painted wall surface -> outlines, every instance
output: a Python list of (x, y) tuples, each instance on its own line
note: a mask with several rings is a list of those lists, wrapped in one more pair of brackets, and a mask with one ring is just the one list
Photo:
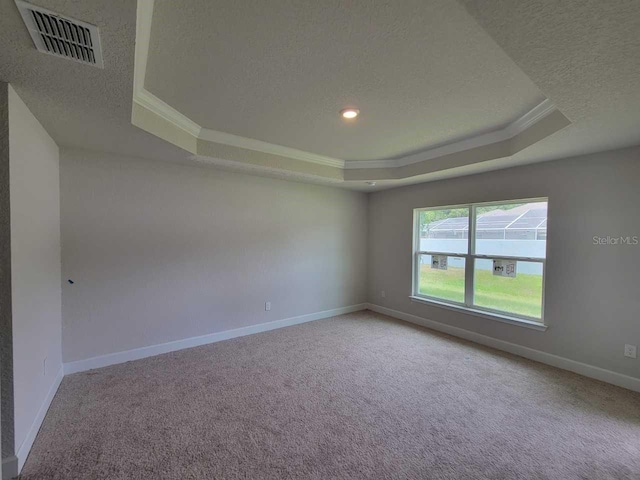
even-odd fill
[[(607, 244), (606, 237), (640, 236), (640, 217), (637, 210), (640, 203), (640, 147), (603, 153), (377, 192), (369, 196), (369, 273), (368, 294), (369, 302), (422, 317), (635, 377), (640, 377), (640, 362), (623, 356), (624, 343), (640, 344), (640, 299), (637, 274), (640, 270), (640, 244)], [(549, 327), (545, 333), (411, 301), (413, 208), (538, 197), (549, 197), (546, 281), (545, 320)], [(601, 245), (594, 237), (603, 237)], [(379, 293), (386, 291), (386, 299)]]
[(9, 117), (8, 84), (0, 81), (0, 414), (1, 436), (1, 458), (10, 457), (14, 453), (13, 430), (13, 372), (11, 298), (11, 257), (10, 190), (9, 147)]
[(59, 163), (58, 147), (10, 86), (9, 88), (10, 152), (11, 241), (12, 298), (15, 433), (15, 448), (19, 450), (61, 367), (61, 265)]
[[(61, 190), (63, 262), (63, 358), (67, 362), (366, 302), (367, 195), (357, 192), (202, 168), (64, 149), (61, 153)], [(265, 311), (265, 301), (271, 301), (271, 311)]]

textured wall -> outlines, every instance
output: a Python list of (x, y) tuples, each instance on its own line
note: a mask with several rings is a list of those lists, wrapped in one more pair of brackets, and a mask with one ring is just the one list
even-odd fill
[(11, 253), (13, 329), (13, 361), (15, 448), (18, 452), (61, 368), (61, 271), (59, 161), (58, 147), (15, 92), (9, 87), (11, 218)]
[(10, 203), (9, 138), (9, 119), (8, 84), (0, 81), (0, 373), (1, 377), (0, 386), (0, 408), (2, 432), (2, 458), (12, 455), (14, 451), (13, 410), (13, 379), (11, 293), (11, 254)]
[[(640, 202), (640, 147), (551, 162), (372, 193), (369, 202), (369, 301), (390, 308), (636, 377), (640, 377), (640, 362), (623, 357), (624, 343), (640, 344), (640, 300), (638, 296), (637, 273), (640, 269), (640, 245), (594, 245), (593, 236), (640, 236), (640, 218), (636, 210)], [(549, 197), (548, 246), (545, 309), (545, 321), (550, 327), (545, 333), (410, 301), (412, 274), (412, 218), (414, 208), (535, 197)], [(382, 290), (386, 290), (386, 299), (380, 296)]]
[[(63, 355), (66, 362), (366, 302), (366, 260), (367, 196), (363, 193), (187, 166), (62, 149), (61, 156), (61, 198), (63, 258)], [(265, 312), (264, 301), (272, 301), (272, 311)]]

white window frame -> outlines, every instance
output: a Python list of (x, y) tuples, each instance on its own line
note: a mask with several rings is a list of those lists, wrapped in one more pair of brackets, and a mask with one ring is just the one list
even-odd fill
[[(545, 258), (531, 257), (486, 255), (475, 253), (475, 236), (477, 213), (478, 207), (482, 207), (518, 203), (547, 202), (547, 207), (550, 201), (545, 197), (540, 198), (520, 199), (419, 208), (414, 209), (413, 256), (412, 287), (411, 299), (418, 302), (431, 304), (445, 308), (464, 311), (482, 317), (523, 326), (527, 326), (539, 330), (547, 330), (544, 319), (545, 309), (546, 258), (548, 249), (548, 243), (545, 245)], [(532, 317), (475, 305), (473, 301), (475, 284), (475, 259), (500, 260), (513, 260), (540, 263), (542, 267), (542, 291), (541, 318)], [(459, 252), (451, 253), (426, 250), (420, 250), (420, 212), (434, 210), (453, 209), (458, 208), (469, 208), (469, 216), (467, 253)], [(441, 255), (464, 258), (465, 268), (465, 283), (464, 302), (458, 302), (425, 295), (419, 292), (420, 255)]]

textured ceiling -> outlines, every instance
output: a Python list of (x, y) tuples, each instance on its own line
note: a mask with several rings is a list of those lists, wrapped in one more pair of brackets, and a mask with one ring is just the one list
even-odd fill
[[(145, 85), (148, 90), (203, 127), (346, 160), (384, 159), (398, 156), (503, 127), (545, 99), (537, 88), (460, 5), (450, 0), (406, 0), (399, 2), (287, 0), (255, 1), (192, 0), (188, 2), (155, 2)], [(355, 105), (363, 112), (356, 122), (345, 122), (337, 115), (341, 107)]]
[(92, 150), (110, 152), (156, 159), (175, 160), (186, 158), (188, 154), (164, 141), (131, 125), (131, 113), (133, 82), (133, 67), (136, 27), (136, 2), (131, 0), (92, 0), (85, 2), (69, 0), (34, 0), (29, 3), (99, 26), (102, 41), (105, 69), (100, 69), (39, 53), (35, 48), (13, 0), (0, 0), (0, 80), (9, 82), (49, 133), (60, 146), (72, 146)]
[(515, 157), (530, 160), (548, 159), (640, 144), (640, 0), (565, 0), (559, 1), (459, 0), (467, 10), (540, 89), (573, 123), (570, 127), (516, 155)]
[[(462, 23), (453, 23), (441, 33), (452, 42), (467, 42), (459, 32), (472, 33), (484, 38), (479, 54), (496, 51), (479, 28), (487, 32), (514, 63), (574, 124), (511, 156), (399, 180), (383, 180), (371, 188), (362, 181), (342, 183), (345, 187), (369, 190), (479, 172), (572, 155), (640, 144), (640, 1), (623, 0), (609, 1), (578, 0), (517, 2), (510, 0), (460, 0), (468, 15), (449, 1), (431, 15), (446, 25), (444, 13)], [(10, 82), (59, 145), (165, 160), (204, 164), (236, 169), (233, 162), (193, 160), (189, 153), (131, 125), (136, 19), (136, 3), (132, 0), (33, 0), (32, 3), (99, 26), (106, 65), (102, 70), (37, 53), (12, 0), (0, 0), (0, 80)], [(361, 79), (352, 92), (342, 92), (340, 97), (327, 98), (326, 114), (336, 121), (335, 111), (345, 103), (359, 101), (359, 85), (366, 91), (377, 88), (378, 96), (363, 108), (362, 120), (346, 128), (339, 122), (341, 134), (356, 137), (368, 122), (381, 115), (388, 124), (386, 100), (429, 80), (409, 77), (405, 72), (386, 73)], [(372, 30), (366, 38), (401, 36), (415, 27), (404, 11), (414, 4), (417, 12), (435, 3), (415, 4), (403, 1), (354, 5), (361, 13), (360, 20)], [(453, 138), (460, 133), (455, 128), (468, 128), (465, 118), (467, 109), (446, 85), (429, 84), (429, 95), (441, 104), (459, 105), (452, 113), (462, 119), (450, 134)], [(285, 101), (303, 111), (307, 109), (306, 93), (316, 102), (319, 95), (332, 93), (334, 89), (319, 86), (321, 94), (303, 85), (291, 90)], [(220, 7), (218, 2), (181, 2), (185, 8), (214, 4), (219, 11), (238, 9), (259, 12), (262, 5), (284, 5), (279, 3), (236, 0)], [(258, 108), (235, 113), (228, 125), (252, 125), (254, 115), (263, 118), (262, 123), (276, 124), (289, 120), (275, 114), (264, 118)], [(390, 52), (377, 67), (381, 72), (388, 61), (396, 65), (410, 63), (403, 55), (427, 55), (420, 51), (401, 48), (389, 43)], [(354, 46), (350, 40), (355, 33), (345, 33), (329, 45), (345, 53), (341, 65), (351, 66)], [(252, 78), (243, 94), (253, 98), (274, 96), (266, 79)], [(304, 181), (322, 181), (299, 175), (238, 165), (254, 174), (279, 176)], [(389, 151), (407, 147), (406, 138), (391, 138), (384, 130), (376, 141), (389, 144)], [(403, 17), (382, 33), (376, 33), (381, 12)], [(327, 58), (338, 55), (317, 45), (307, 54), (325, 66)], [(467, 82), (469, 105), (481, 105), (482, 90), (474, 90), (479, 83)], [(292, 132), (305, 128), (299, 137), (314, 139), (316, 125), (302, 121)], [(421, 35), (435, 43), (429, 32), (440, 27), (416, 14), (417, 21), (430, 26)], [(195, 76), (199, 82), (212, 84), (223, 72)], [(451, 57), (441, 66), (454, 73), (461, 59)], [(317, 2), (309, 7), (314, 16), (333, 16), (318, 9), (326, 2)], [(293, 62), (288, 71), (294, 77), (309, 73)], [(179, 38), (186, 39), (195, 26), (183, 25)], [(250, 55), (231, 45), (229, 55), (239, 57)], [(312, 28), (315, 17), (306, 20), (310, 35), (323, 35)], [(354, 65), (367, 65), (372, 57), (358, 57)], [(170, 59), (170, 75), (176, 75), (177, 59)], [(179, 2), (156, 1), (156, 9)], [(504, 56), (486, 60), (504, 66)], [(413, 140), (414, 126), (408, 126), (406, 135)], [(289, 145), (298, 137), (293, 134), (282, 142)], [(270, 71), (266, 78), (279, 78), (278, 71)], [(495, 105), (490, 104), (487, 111), (493, 119)], [(248, 52), (261, 51), (259, 46), (251, 45)], [(285, 44), (288, 31), (284, 29), (281, 42)], [(320, 71), (321, 78), (332, 81), (328, 75)], [(399, 88), (396, 82), (403, 82), (410, 87)], [(350, 13), (338, 9), (348, 20)], [(455, 85), (466, 79), (451, 79)], [(229, 131), (226, 121), (220, 130)], [(472, 17), (480, 25), (473, 28)], [(338, 135), (335, 139), (338, 143), (345, 140)], [(447, 60), (444, 55), (436, 61)]]

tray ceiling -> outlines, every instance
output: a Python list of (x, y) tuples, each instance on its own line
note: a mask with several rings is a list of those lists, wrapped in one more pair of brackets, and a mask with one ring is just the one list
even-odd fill
[[(103, 70), (37, 52), (13, 0), (0, 0), (0, 72), (0, 80), (11, 84), (59, 146), (236, 170), (295, 180), (370, 190), (463, 175), (640, 144), (640, 1), (614, 2), (571, 0), (560, 2), (515, 2), (507, 0), (462, 0), (447, 2), (350, 2), (346, 11), (339, 2), (259, 2), (255, 0), (213, 1), (132, 2), (53, 0), (29, 0), (34, 4), (98, 27), (104, 54)], [(176, 102), (180, 95), (190, 96), (181, 83), (182, 62), (211, 70), (207, 75), (196, 75), (195, 80), (206, 86), (194, 98), (220, 101), (219, 113), (205, 103)], [(343, 124), (337, 111), (352, 102), (362, 110), (356, 123)], [(156, 47), (174, 55), (167, 59), (167, 76), (154, 74)], [(161, 19), (164, 9), (176, 9), (172, 18)], [(181, 49), (190, 44), (198, 53), (194, 55)], [(225, 71), (215, 66), (218, 60), (229, 65)], [(158, 25), (170, 34), (167, 41)], [(231, 91), (230, 99), (217, 97)]]
[[(511, 155), (570, 124), (533, 83), (459, 4), (447, 0), (411, 1), (398, 3), (289, 1), (257, 2), (193, 1), (188, 3), (139, 1), (133, 123), (193, 153), (198, 157), (321, 176), (333, 181), (401, 178)], [(345, 121), (337, 113), (346, 106), (357, 106), (362, 113), (355, 121)]]
[[(545, 99), (538, 89), (460, 5), (449, 0), (421, 0), (397, 2), (345, 1), (298, 1), (240, 2), (193, 0), (189, 2), (155, 2), (144, 87), (202, 127), (349, 161), (393, 158), (501, 128), (514, 121)], [(337, 114), (341, 108), (355, 104), (363, 113), (356, 121), (346, 122)]]

